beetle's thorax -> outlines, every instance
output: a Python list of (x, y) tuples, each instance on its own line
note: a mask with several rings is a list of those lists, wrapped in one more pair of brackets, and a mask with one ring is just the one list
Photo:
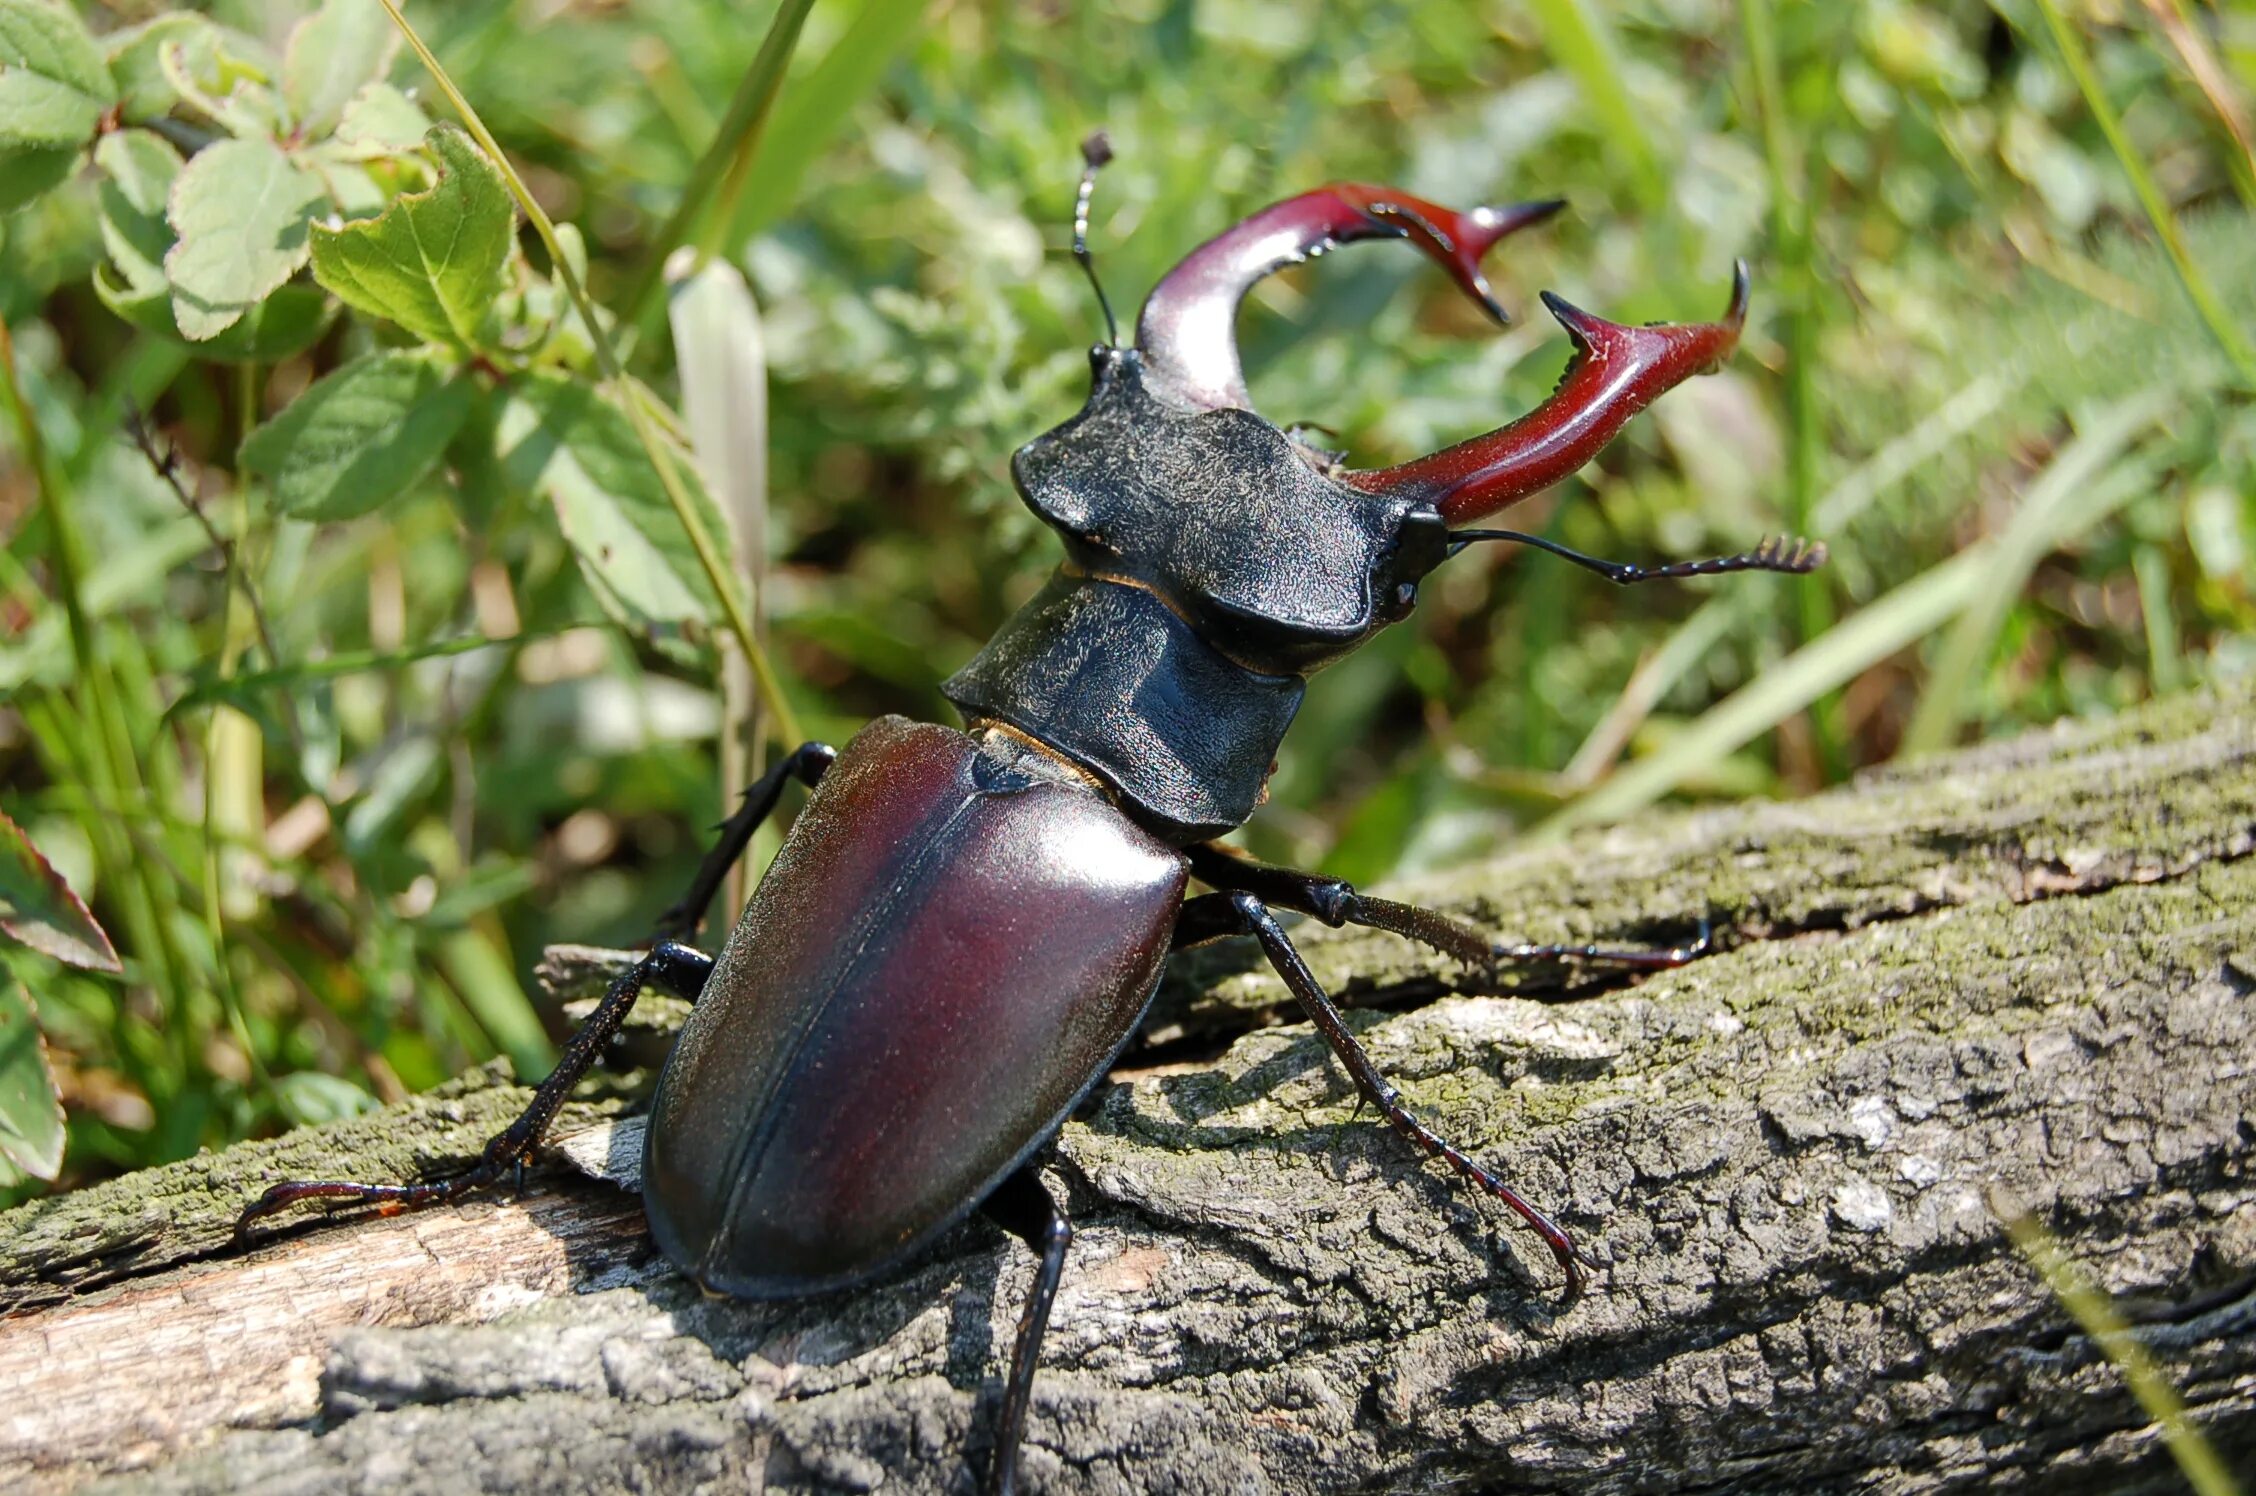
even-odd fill
[(944, 689), (965, 715), (1009, 724), (1091, 770), (1116, 791), (1124, 808), (1170, 839), (1186, 843), (1218, 835), (1251, 815), (1309, 673), (1341, 657), (1412, 609), (1417, 581), (1446, 555), (1447, 531), (1431, 507), (1405, 498), (1369, 495), (1335, 481), (1274, 425), (1243, 408), (1201, 409), (1175, 402), (1150, 380), (1135, 349), (1094, 349), (1092, 395), (1079, 415), (1018, 451), (1012, 469), (1024, 501), (1065, 540), (1068, 563)]

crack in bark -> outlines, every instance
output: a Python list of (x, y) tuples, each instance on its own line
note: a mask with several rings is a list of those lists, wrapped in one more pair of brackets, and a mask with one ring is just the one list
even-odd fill
[[(2047, 1299), (1981, 1208), (1974, 1186), (2001, 1178), (2100, 1272), (2230, 1459), (2256, 1453), (2255, 1038), (2240, 1011), (2256, 972), (2256, 703), (2178, 702), (1873, 779), (1806, 805), (1678, 814), (1452, 875), (1424, 899), (1530, 939), (1601, 940), (1663, 927), (1651, 910), (1711, 909), (1730, 943), (1685, 967), (1546, 1002), (1542, 993), (1467, 996), (1466, 970), (1363, 931), (1296, 930), (1326, 987), (1378, 1009), (1353, 1024), (1422, 1116), (1606, 1243), (1616, 1260), (1601, 1291), (1563, 1305), (1534, 1276), (1514, 1228), (1353, 1110), (1313, 1036), (1246, 1029), (1283, 1010), (1257, 973), (1183, 963), (1171, 1018), (1211, 1061), (1116, 1078), (1067, 1129), (1055, 1173), (1080, 1222), (1026, 1450), (1030, 1491), (1503, 1489), (1612, 1494), (1850, 1484), (1887, 1492), (2110, 1489), (2152, 1480), (2163, 1455), (2113, 1371)], [(470, 1156), (525, 1095), (488, 1077), (413, 1106), (139, 1175), (0, 1218), (0, 1421), (0, 1482), (59, 1492), (107, 1470), (154, 1491), (367, 1489), (379, 1468), (426, 1492), (834, 1488), (877, 1481), (912, 1494), (962, 1487), (977, 1469), (1026, 1259), (994, 1234), (964, 1227), (898, 1278), (827, 1300), (762, 1306), (701, 1300), (655, 1258), (630, 1200), (592, 1185), (351, 1228), (312, 1223), (239, 1256), (225, 1240), (233, 1209), (270, 1176), (344, 1170), (379, 1179)], [(273, 1301), (276, 1359), (238, 1366), (204, 1325)], [(615, 1116), (644, 1077), (609, 1076), (577, 1117)], [(148, 1334), (133, 1377), (99, 1380), (118, 1336)], [(560, 986), (619, 957), (580, 952), (543, 965)], [(226, 1417), (193, 1410), (214, 1386), (236, 1389)]]

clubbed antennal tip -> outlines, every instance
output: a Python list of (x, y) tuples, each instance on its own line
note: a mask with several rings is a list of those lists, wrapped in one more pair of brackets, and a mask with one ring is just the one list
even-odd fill
[(1091, 133), (1082, 141), (1080, 149), (1085, 165), (1078, 189), (1074, 214), (1073, 253), (1094, 290), (1106, 323), (1107, 344), (1116, 346), (1119, 340), (1116, 319), (1108, 298), (1096, 274), (1087, 243), (1090, 209), (1097, 173), (1113, 159), (1113, 150), (1107, 133), (1101, 129)]

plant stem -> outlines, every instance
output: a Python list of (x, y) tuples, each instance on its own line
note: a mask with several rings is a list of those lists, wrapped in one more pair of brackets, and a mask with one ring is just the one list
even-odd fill
[(638, 326), (653, 293), (663, 284), (665, 263), (675, 248), (690, 240), (691, 233), (714, 201), (715, 188), (726, 178), (729, 186), (722, 200), (733, 200), (759, 144), (813, 0), (782, 0), (759, 50), (735, 92), (714, 136), (691, 170), (676, 207), (647, 248), (645, 259), (620, 304), (623, 321)]
[(2184, 241), (2171, 208), (2123, 128), (2121, 119), (2103, 90), (2080, 36), (2068, 23), (2055, 0), (2035, 0), (2067, 68), (2119, 162), (2196, 311), (2245, 384), (2256, 389), (2256, 355), (2223, 306)]
[(388, 14), (454, 107), (475, 140), (494, 163), (549, 254), (554, 272), (587, 328), (600, 369), (648, 457), (723, 612), (727, 626), (750, 662), (780, 743), (795, 748), (802, 739), (796, 717), (751, 624), (751, 620), (716, 545), (697, 516), (681, 478), (649, 416), (636, 386), (630, 381), (584, 287), (564, 251), (553, 225), (491, 132), (432, 51), (404, 16), (397, 0), (381, 0)]

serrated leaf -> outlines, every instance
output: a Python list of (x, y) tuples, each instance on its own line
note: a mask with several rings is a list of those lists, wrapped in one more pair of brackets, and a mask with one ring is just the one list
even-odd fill
[(116, 90), (98, 45), (73, 10), (47, 0), (0, 0), (0, 146), (37, 149), (81, 146), (90, 141), (105, 111), (116, 101)]
[[(599, 596), (637, 627), (709, 620), (718, 612), (716, 598), (626, 413), (592, 386), (565, 375), (543, 372), (516, 381), (500, 420), (498, 440), (504, 473), (512, 485), (538, 492), (552, 501), (564, 534)], [(670, 452), (709, 538), (726, 552), (728, 528), (685, 455), (676, 447)]]
[(309, 221), (326, 203), (318, 177), (300, 167), (270, 140), (223, 141), (196, 154), (175, 180), (167, 214), (178, 239), (164, 262), (174, 295), (176, 321), (182, 334), (197, 343), (219, 335), (286, 281), (307, 258)]
[(351, 307), (393, 321), (425, 340), (474, 349), (485, 317), (503, 287), (503, 268), (514, 240), (514, 209), (497, 169), (460, 129), (446, 124), (431, 130), (426, 140), (444, 175), (425, 192), (402, 195), (377, 218), (313, 230), (314, 277)]
[(163, 260), (175, 240), (167, 215), (170, 192), (184, 162), (171, 143), (147, 129), (127, 129), (105, 135), (94, 150), (95, 165), (106, 175), (100, 189), (102, 237), (113, 264), (135, 291), (162, 289), (167, 283)]
[(335, 142), (363, 159), (400, 154), (422, 143), (432, 126), (419, 105), (393, 85), (379, 81), (362, 86), (345, 107), (334, 135)]
[(376, 0), (325, 0), (319, 11), (297, 23), (290, 34), (283, 65), (283, 99), (301, 135), (319, 134), (333, 125), (357, 91), (386, 72), (401, 40), (398, 31)]
[(0, 929), (30, 948), (71, 966), (114, 973), (123, 971), (114, 946), (84, 904), (14, 822), (0, 812)]
[(329, 321), (333, 304), (317, 287), (305, 283), (287, 284), (246, 312), (241, 319), (211, 339), (191, 342), (178, 331), (170, 291), (165, 286), (141, 290), (113, 285), (105, 268), (97, 268), (91, 279), (98, 297), (113, 313), (138, 330), (193, 348), (199, 358), (226, 363), (270, 363), (304, 351), (319, 339)]
[(0, 1188), (16, 1186), (31, 1178), (52, 1181), (59, 1172), (65, 1145), (65, 1123), (55, 1079), (48, 1064), (31, 997), (19, 979), (0, 980)]
[(472, 401), (471, 386), (421, 354), (393, 350), (358, 359), (318, 381), (245, 440), (239, 456), (244, 468), (270, 481), (277, 504), (287, 513), (306, 520), (338, 520), (365, 513), (411, 488), (429, 472), (464, 421)]

